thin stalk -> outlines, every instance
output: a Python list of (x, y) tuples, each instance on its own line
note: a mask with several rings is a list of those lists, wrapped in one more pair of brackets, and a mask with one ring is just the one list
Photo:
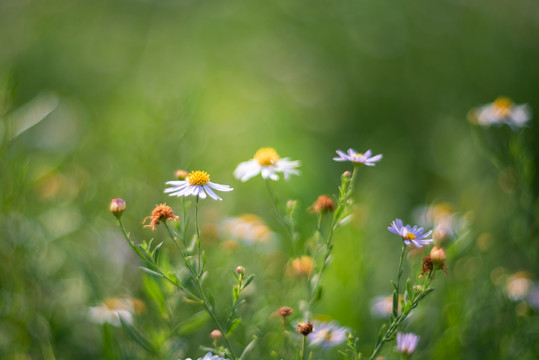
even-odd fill
[(385, 342), (389, 341), (397, 330), (401, 323), (407, 318), (410, 313), (418, 304), (421, 299), (423, 299), (423, 296), (429, 288), (430, 281), (431, 281), (434, 270), (430, 270), (427, 280), (422, 290), (416, 295), (414, 295), (411, 306), (399, 316), (393, 318), (393, 319), (385, 334), (384, 335), (377, 344), (370, 358), (368, 359), (373, 360), (381, 349)]
[(394, 297), (393, 306), (393, 317), (397, 317), (398, 313), (399, 297), (399, 289), (400, 279), (402, 275), (402, 265), (405, 252), (406, 246), (407, 245), (403, 244), (399, 263), (397, 280), (396, 285), (396, 302)]
[[(152, 264), (148, 262), (148, 260), (142, 253), (139, 248), (135, 246), (133, 242), (129, 238), (129, 236), (126, 231), (120, 219), (118, 219), (118, 223), (126, 240), (130, 246), (139, 256), (144, 261), (156, 270), (159, 275), (160, 275), (166, 280), (179, 289), (179, 290), (189, 294), (194, 298), (198, 298), (198, 296), (189, 290), (180, 285), (163, 272), (156, 264)], [(182, 254), (182, 250), (178, 247), (178, 248)], [(179, 245), (175, 242), (176, 246)]]
[[(202, 288), (199, 275), (187, 260), (186, 254), (181, 249), (177, 243), (174, 235), (170, 229), (167, 223), (165, 221), (165, 226), (174, 243), (176, 244), (180, 253), (184, 259), (185, 264), (191, 275), (193, 279), (198, 293), (204, 307), (206, 311), (210, 316), (214, 322), (218, 329), (222, 334), (225, 344), (231, 356), (235, 359), (236, 357), (234, 353), (227, 337), (227, 333), (217, 318), (212, 307), (209, 302)], [(198, 227), (198, 221), (197, 223), (197, 229)]]
[(302, 360), (305, 360), (306, 352), (306, 340), (307, 336), (304, 335), (303, 338), (302, 345), (301, 356)]

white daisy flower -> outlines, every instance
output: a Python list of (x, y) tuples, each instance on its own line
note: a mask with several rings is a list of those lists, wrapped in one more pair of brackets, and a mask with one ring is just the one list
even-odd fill
[(513, 128), (513, 129), (526, 126), (527, 122), (531, 119), (531, 110), (527, 104), (518, 105), (513, 103), (511, 99), (504, 97), (499, 97), (493, 102), (472, 110), (470, 114), (470, 120), (483, 126), (500, 125), (506, 124)]
[(300, 171), (294, 168), (300, 166), (300, 161), (291, 161), (287, 158), (280, 158), (275, 149), (271, 148), (260, 148), (255, 154), (253, 159), (240, 163), (234, 171), (234, 176), (243, 182), (259, 174), (265, 179), (277, 180), (279, 179), (278, 172), (283, 173), (285, 180), (288, 180), (290, 174), (299, 175)]
[(170, 196), (196, 196), (205, 199), (207, 195), (216, 200), (223, 200), (212, 189), (225, 192), (234, 190), (229, 186), (210, 182), (210, 175), (204, 171), (191, 171), (184, 180), (165, 182), (169, 185), (173, 186), (164, 190), (165, 193), (169, 193)]

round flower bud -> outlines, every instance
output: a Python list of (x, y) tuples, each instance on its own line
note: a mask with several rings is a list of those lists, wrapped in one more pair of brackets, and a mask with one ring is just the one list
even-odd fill
[(278, 312), (282, 317), (286, 317), (292, 313), (293, 311), (293, 309), (289, 307), (285, 306), (284, 306), (280, 308)]
[(314, 328), (312, 323), (310, 322), (300, 322), (297, 327), (297, 331), (303, 335), (306, 336), (312, 332), (313, 332)]
[(236, 271), (237, 274), (242, 275), (245, 273), (245, 268), (242, 266), (238, 266), (235, 271)]
[(126, 208), (126, 203), (122, 198), (117, 198), (112, 200), (110, 206), (110, 210), (114, 216), (115, 215), (118, 218), (120, 218)]
[(430, 259), (433, 264), (444, 264), (446, 259), (446, 254), (443, 248), (440, 248), (436, 246), (434, 246), (431, 251), (430, 255)]
[(216, 329), (214, 330), (210, 333), (211, 338), (215, 340), (221, 339), (222, 335), (221, 331), (220, 331)]
[(185, 179), (189, 174), (189, 172), (185, 170), (181, 169), (175, 172), (175, 175), (176, 179), (181, 180), (185, 180)]

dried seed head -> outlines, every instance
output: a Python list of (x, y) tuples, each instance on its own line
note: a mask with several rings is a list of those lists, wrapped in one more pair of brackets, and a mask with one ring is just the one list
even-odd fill
[(179, 216), (174, 215), (172, 209), (164, 203), (156, 206), (152, 212), (152, 215), (147, 217), (143, 220), (143, 225), (147, 219), (150, 219), (150, 224), (143, 226), (146, 227), (150, 227), (154, 232), (157, 225), (159, 225), (161, 221), (172, 220), (177, 221)]
[(303, 335), (306, 336), (312, 332), (313, 332), (314, 328), (312, 323), (310, 322), (300, 322), (297, 327), (297, 331)]
[(318, 199), (311, 205), (310, 210), (312, 213), (316, 213), (325, 214), (329, 212), (333, 212), (335, 208), (335, 205), (333, 200), (329, 197), (325, 195), (322, 195), (318, 197)]
[(278, 312), (282, 317), (286, 317), (292, 313), (293, 311), (293, 309), (289, 307), (285, 306), (284, 306), (280, 308)]

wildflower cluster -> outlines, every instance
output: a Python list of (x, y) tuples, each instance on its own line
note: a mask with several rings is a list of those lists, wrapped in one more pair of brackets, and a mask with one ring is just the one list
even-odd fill
[[(243, 182), (259, 175), (264, 179), (275, 211), (275, 215), (284, 229), (296, 255), (289, 259), (285, 272), (307, 285), (307, 291), (299, 304), (299, 312), (295, 312), (291, 307), (281, 306), (277, 312), (282, 320), (283, 335), (282, 358), (288, 358), (295, 341), (288, 330), (289, 318), (297, 314), (301, 319), (296, 328), (302, 339), (297, 355), (302, 359), (310, 358), (317, 348), (328, 349), (347, 343), (348, 349), (345, 353), (351, 358), (359, 358), (358, 339), (353, 336), (351, 329), (339, 326), (335, 321), (325, 322), (314, 320), (313, 308), (322, 295), (322, 279), (332, 260), (335, 232), (349, 221), (352, 215), (354, 185), (362, 165), (373, 168), (382, 158), (382, 154), (374, 155), (370, 149), (361, 154), (350, 148), (347, 152), (338, 150), (334, 161), (350, 163), (354, 168), (343, 173), (337, 197), (320, 195), (307, 210), (316, 217), (316, 227), (312, 236), (302, 241), (296, 225), (297, 200), (289, 200), (284, 208), (267, 180), (277, 181), (281, 175), (287, 180), (292, 175), (298, 175), (300, 162), (280, 157), (274, 148), (260, 148), (251, 160), (240, 163), (234, 172), (234, 177)], [(112, 201), (110, 210), (116, 216), (128, 243), (145, 263), (143, 271), (174, 286), (184, 300), (201, 306), (216, 326), (209, 336), (213, 342), (211, 347), (203, 346), (207, 353), (201, 360), (243, 359), (256, 346), (257, 337), (254, 333), (251, 341), (238, 352), (238, 343), (229, 340), (241, 324), (242, 310), (247, 299), (241, 294), (254, 281), (254, 274), (247, 275), (245, 267), (239, 266), (232, 272), (235, 280), (232, 290), (232, 301), (225, 314), (218, 314), (215, 299), (202, 285), (208, 275), (206, 256), (201, 244), (198, 215), (199, 199), (223, 200), (215, 191), (228, 192), (234, 190), (230, 186), (211, 182), (209, 172), (178, 170), (175, 175), (178, 180), (168, 181), (164, 192), (170, 196), (183, 197), (181, 218), (166, 204), (157, 205), (150, 216), (144, 218), (145, 227), (154, 231), (162, 223), (183, 261), (184, 270), (181, 276), (164, 269), (159, 260), (159, 256), (163, 242), (155, 245), (150, 241), (136, 245), (125, 231), (120, 217), (126, 208), (126, 202), (119, 198)], [(409, 278), (404, 295), (399, 291), (405, 248), (419, 249), (432, 243), (431, 231), (425, 231), (423, 227), (404, 225), (400, 219), (395, 219), (387, 229), (402, 239), (403, 243), (398, 272), (393, 295), (389, 300), (390, 320), (385, 332), (381, 331), (371, 358), (375, 357), (385, 343), (393, 339), (400, 325), (423, 298), (433, 290), (429, 285), (435, 271), (441, 269), (447, 272), (444, 250), (436, 246), (424, 260), (422, 275), (428, 274), (428, 280), (421, 286), (414, 286)], [(221, 226), (228, 234), (248, 244), (255, 242), (266, 242), (265, 238), (276, 238), (268, 226), (257, 215), (248, 214), (223, 221)], [(411, 334), (403, 335), (399, 333), (397, 337), (397, 350), (407, 356), (414, 351), (418, 338)], [(189, 203), (185, 201), (187, 197), (195, 197), (195, 234), (188, 242)]]

